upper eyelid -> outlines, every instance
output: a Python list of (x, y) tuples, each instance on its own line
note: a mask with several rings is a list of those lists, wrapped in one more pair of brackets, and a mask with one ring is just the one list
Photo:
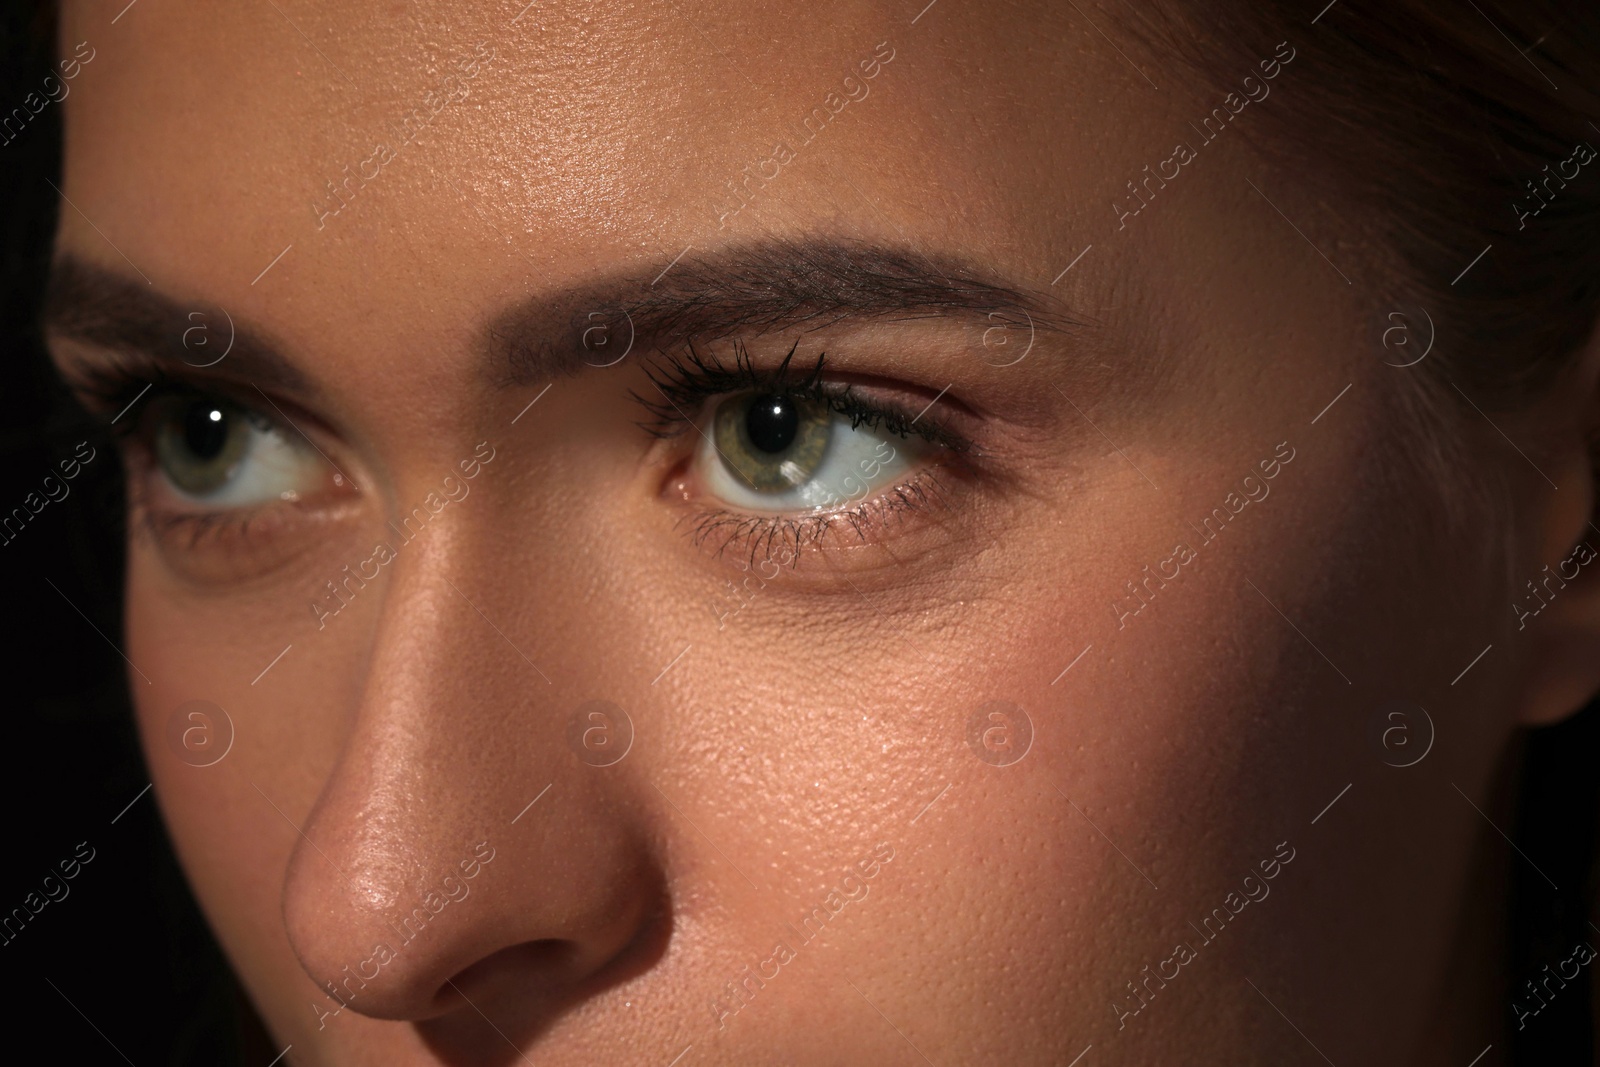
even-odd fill
[[(819, 399), (836, 415), (849, 419), (852, 431), (866, 424), (875, 430), (884, 425), (887, 431), (901, 437), (916, 436), (955, 451), (965, 452), (974, 446), (969, 441), (945, 427), (938, 418), (919, 418), (911, 412), (896, 405), (866, 399), (849, 385), (830, 387), (824, 380), (807, 389), (797, 390), (795, 394)], [(657, 417), (643, 426), (660, 437), (677, 436), (695, 425), (691, 412), (685, 411), (674, 401), (668, 401), (673, 410), (670, 416), (662, 416), (660, 406), (648, 403), (646, 407)], [(708, 391), (694, 405), (694, 411), (701, 410), (706, 401), (749, 393), (761, 386), (747, 386), (743, 389)], [(909, 424), (914, 422), (919, 424), (913, 429)], [(899, 424), (903, 422), (908, 424), (904, 429)]]
[[(115, 421), (108, 429), (121, 441), (138, 435), (144, 426), (143, 414), (153, 403), (169, 397), (188, 397), (217, 400), (237, 409), (246, 416), (269, 424), (292, 439), (311, 440), (298, 431), (300, 418), (293, 425), (285, 422), (290, 416), (273, 409), (273, 405), (287, 403), (301, 419), (321, 427), (321, 419), (290, 401), (271, 398), (270, 394), (231, 375), (221, 375), (196, 369), (181, 370), (138, 354), (116, 353), (113, 357), (65, 358), (58, 361), (58, 370), (73, 392), (91, 410)], [(118, 414), (127, 406), (126, 414)]]
[(291, 428), (275, 415), (258, 405), (251, 405), (228, 394), (196, 387), (187, 382), (153, 383), (121, 423), (109, 427), (119, 440), (144, 444), (152, 428), (147, 417), (160, 403), (177, 401), (211, 400), (235, 409), (242, 416), (258, 427), (263, 425), (287, 437), (298, 438)]
[(677, 350), (658, 350), (657, 363), (645, 369), (661, 399), (631, 393), (652, 417), (639, 425), (659, 437), (677, 436), (692, 425), (692, 412), (712, 398), (781, 385), (794, 394), (813, 396), (829, 404), (834, 412), (851, 418), (852, 429), (867, 421), (875, 428), (881, 423), (906, 423), (904, 428), (889, 427), (901, 436), (917, 435), (958, 452), (972, 449), (974, 444), (945, 424), (945, 419), (923, 407), (919, 413), (887, 401), (864, 398), (853, 383), (830, 382), (826, 374), (828, 352), (820, 352), (804, 371), (791, 370), (799, 342), (794, 342), (780, 363), (773, 367), (757, 367), (746, 346), (736, 340), (733, 344), (733, 367), (714, 352), (703, 353), (690, 343)]

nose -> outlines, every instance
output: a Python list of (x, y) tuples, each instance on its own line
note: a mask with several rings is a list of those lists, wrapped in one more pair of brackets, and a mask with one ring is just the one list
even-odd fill
[(296, 845), (285, 881), (283, 907), (289, 940), (307, 973), (326, 994), (323, 1016), (350, 1011), (385, 1019), (421, 1020), (485, 1010), (487, 1001), (534, 1021), (625, 974), (659, 939), (664, 921), (663, 880), (628, 765), (596, 767), (579, 759), (567, 742), (569, 712), (591, 695), (570, 691), (567, 678), (589, 672), (567, 670), (548, 680), (521, 650), (543, 628), (536, 608), (516, 602), (518, 591), (460, 568), (460, 553), (431, 550), (420, 539), (390, 565), (391, 573), (364, 620), (366, 676), (354, 708), (329, 709), (348, 717), (343, 746)]

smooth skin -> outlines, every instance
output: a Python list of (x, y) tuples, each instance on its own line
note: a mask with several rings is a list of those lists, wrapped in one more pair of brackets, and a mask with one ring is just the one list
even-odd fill
[[(1426, 398), (1430, 364), (1396, 369), (1373, 339), (1389, 308), (1364, 218), (1306, 193), (1241, 134), (1225, 132), (1122, 226), (1114, 204), (1222, 94), (1131, 38), (1099, 7), (819, 3), (783, 16), (738, 5), (137, 4), (68, 3), (60, 41), (97, 49), (68, 98), (59, 259), (79, 264), (102, 313), (172, 321), (164, 358), (260, 409), (315, 474), (294, 499), (197, 522), (134, 438), (125, 652), (160, 806), (202, 906), (268, 1027), (294, 1064), (1044, 1063), (1133, 1064), (1460, 1064), (1503, 1034), (1494, 953), (1510, 853), (1497, 832), (1517, 728), (1570, 714), (1596, 686), (1594, 580), (1581, 576), (1521, 631), (1508, 603), (1592, 532), (1588, 460), (1596, 361), (1590, 352), (1536, 410), (1490, 414)], [(695, 451), (710, 408), (669, 439), (641, 430), (653, 370), (686, 342), (664, 328), (603, 369), (508, 361), (506, 334), (606, 364), (623, 344), (616, 309), (697, 296), (733, 272), (760, 288), (822, 247), (896, 251), (949, 299), (753, 322), (713, 301), (696, 344), (730, 362), (735, 341), (768, 373), (787, 353), (970, 442), (967, 454), (882, 431), (942, 484), (915, 508), (828, 530), (779, 566), (756, 541), (697, 535), (714, 487)], [(1397, 698), (1428, 708), (1436, 736), (1426, 758), (1401, 770), (1372, 723)], [(233, 745), (208, 767), (174, 740), (173, 717), (196, 699), (225, 708)], [(327, 593), (446, 483), (468, 486), (342, 599)], [(228, 336), (221, 312), (287, 366), (199, 356), (177, 339), (195, 321)], [(107, 361), (110, 344), (68, 313), (51, 322), (52, 348), (69, 379)], [(617, 763), (583, 759), (626, 731), (582, 709), (597, 699), (624, 709), (633, 739)], [(773, 147), (819, 105), (831, 119), (773, 175)], [(1020, 295), (998, 315), (955, 291), (950, 272)], [(1292, 106), (1296, 68), (1287, 62), (1256, 109)], [(432, 116), (403, 147), (391, 131), (419, 107)], [(1232, 516), (1212, 541), (1195, 528), (1219, 506)], [(1198, 926), (1219, 907), (1228, 922), (1208, 941)], [(824, 274), (816, 306), (849, 295)], [(117, 279), (139, 297), (106, 306)]]

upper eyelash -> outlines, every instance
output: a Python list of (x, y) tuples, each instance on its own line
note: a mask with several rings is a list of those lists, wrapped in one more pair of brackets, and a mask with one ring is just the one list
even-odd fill
[(138, 436), (142, 423), (137, 414), (125, 421), (119, 416), (137, 401), (145, 408), (165, 398), (178, 397), (213, 400), (229, 405), (259, 425), (277, 425), (269, 416), (249, 404), (233, 398), (224, 391), (204, 386), (169, 373), (154, 361), (120, 355), (104, 362), (74, 366), (68, 377), (73, 391), (90, 410), (118, 420), (108, 428), (119, 441)]
[(864, 424), (906, 438), (917, 436), (956, 452), (970, 451), (971, 443), (946, 429), (943, 424), (862, 399), (849, 385), (830, 385), (821, 379), (828, 354), (820, 352), (808, 370), (799, 374), (790, 368), (799, 344), (797, 340), (776, 368), (766, 370), (755, 367), (745, 344), (736, 341), (733, 345), (733, 366), (729, 366), (714, 354), (700, 352), (691, 341), (680, 352), (660, 352), (662, 364), (647, 367), (646, 374), (660, 395), (657, 399), (629, 391), (651, 416), (638, 424), (654, 436), (665, 438), (679, 435), (694, 425), (692, 417), (711, 397), (745, 391), (767, 391), (818, 402), (850, 420), (852, 430)]
[(684, 405), (696, 407), (708, 396), (756, 388), (790, 388), (801, 394), (816, 387), (827, 353), (819, 354), (809, 373), (798, 380), (790, 381), (790, 366), (798, 346), (797, 341), (775, 370), (763, 372), (755, 370), (746, 345), (736, 341), (733, 346), (734, 363), (731, 368), (713, 354), (702, 354), (691, 341), (679, 352), (661, 352), (665, 366), (647, 366), (647, 374), (652, 384), (663, 396), (660, 400), (630, 392), (654, 417), (652, 421), (641, 425), (659, 436), (672, 436), (685, 430)]
[[(111, 418), (151, 393), (175, 391), (182, 386), (155, 364), (119, 357), (107, 361), (73, 365), (65, 375), (73, 392), (89, 411)], [(109, 427), (111, 433), (120, 437), (132, 434), (138, 426), (138, 418), (123, 422), (118, 418), (120, 425), (114, 424)]]

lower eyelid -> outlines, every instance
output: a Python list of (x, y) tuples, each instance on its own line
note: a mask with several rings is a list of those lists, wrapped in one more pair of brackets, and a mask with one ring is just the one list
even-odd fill
[(258, 508), (183, 514), (148, 509), (130, 493), (128, 510), (130, 533), (142, 533), (170, 570), (182, 578), (201, 586), (233, 586), (279, 573), (295, 559), (317, 552), (334, 530), (359, 514), (359, 505), (353, 500), (330, 507), (309, 508), (295, 503), (273, 503)]
[(960, 476), (950, 463), (921, 466), (851, 507), (819, 514), (760, 514), (724, 509), (699, 509), (680, 521), (687, 526), (691, 542), (715, 558), (743, 559), (747, 554), (751, 565), (775, 560), (785, 566), (796, 565), (812, 555), (834, 554), (837, 549), (891, 545), (898, 534), (913, 532), (906, 526), (926, 517), (934, 526), (956, 502), (952, 497)]
[(332, 472), (323, 492), (306, 492), (298, 501), (268, 500), (253, 504), (217, 506), (184, 499), (168, 481), (147, 441), (128, 435), (119, 442), (126, 472), (127, 516), (130, 533), (142, 532), (176, 574), (203, 585), (239, 583), (272, 572), (297, 556), (316, 547), (322, 529), (341, 523), (359, 507), (355, 490)]

